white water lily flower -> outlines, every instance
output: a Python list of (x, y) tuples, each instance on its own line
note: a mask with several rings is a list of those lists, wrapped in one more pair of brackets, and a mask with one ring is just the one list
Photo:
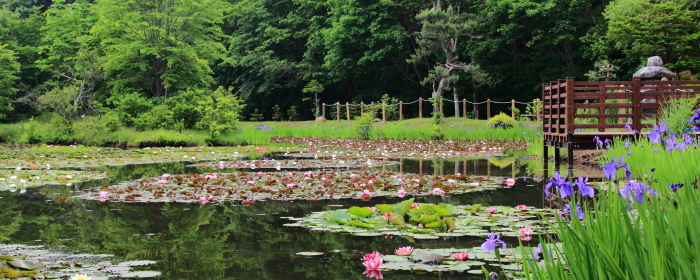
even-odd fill
[(10, 179), (14, 179), (13, 180), (18, 178), (15, 176), (11, 176)]
[(20, 170), (23, 168), (21, 167), (16, 167), (15, 170)]
[(92, 278), (85, 274), (76, 274), (69, 279), (72, 280), (89, 280)]

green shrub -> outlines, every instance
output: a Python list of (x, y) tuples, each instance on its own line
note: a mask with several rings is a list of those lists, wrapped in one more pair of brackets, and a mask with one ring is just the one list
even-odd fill
[(361, 116), (356, 118), (357, 122), (356, 127), (356, 131), (360, 139), (366, 140), (370, 140), (373, 127), (373, 123), (375, 116), (375, 110), (369, 110), (361, 115)]
[(135, 129), (141, 131), (157, 129), (166, 128), (173, 128), (175, 123), (174, 118), (174, 113), (169, 106), (163, 104), (155, 106), (148, 111), (139, 115), (133, 120)]
[(19, 140), (19, 142), (26, 143), (37, 143), (41, 142), (41, 137), (39, 133), (39, 123), (32, 117), (30, 120), (22, 125), (23, 134), (21, 136)]
[(73, 125), (72, 121), (58, 114), (54, 114), (54, 116), (51, 120), (51, 125), (48, 131), (48, 135), (45, 136), (43, 140), (47, 143), (62, 144), (68, 144), (73, 143), (74, 139), (74, 134)]
[(510, 116), (506, 115), (506, 114), (502, 112), (488, 120), (488, 122), (491, 127), (498, 128), (508, 129), (513, 127), (515, 123), (515, 119)]
[(198, 102), (197, 111), (201, 113), (202, 117), (197, 124), (197, 128), (203, 129), (208, 132), (209, 139), (213, 140), (218, 136), (234, 129), (239, 120), (240, 113), (244, 106), (239, 98), (232, 92), (233, 88), (225, 89), (220, 86), (217, 90), (203, 100)]

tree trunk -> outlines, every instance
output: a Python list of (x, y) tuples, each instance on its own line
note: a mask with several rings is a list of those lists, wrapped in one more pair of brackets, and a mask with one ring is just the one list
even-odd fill
[(454, 104), (455, 112), (455, 117), (459, 118), (460, 116), (460, 105), (458, 97), (457, 88), (456, 84), (455, 86), (452, 87), (453, 91)]
[[(447, 77), (442, 77), (439, 83), (438, 84), (438, 88), (434, 91), (432, 96), (434, 101), (436, 100), (438, 96), (441, 97), (443, 96), (444, 88), (446, 86), (447, 82)], [(439, 112), (439, 103), (435, 102), (434, 102), (433, 111), (434, 113)]]

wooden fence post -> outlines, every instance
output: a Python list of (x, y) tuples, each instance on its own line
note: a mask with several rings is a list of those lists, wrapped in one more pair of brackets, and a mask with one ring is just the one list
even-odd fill
[(340, 107), (339, 102), (336, 102), (336, 121), (339, 122), (340, 118)]
[(534, 103), (536, 107), (535, 109), (536, 111), (536, 118), (537, 122), (540, 122), (541, 120), (540, 112), (540, 108), (542, 105), (542, 100), (537, 99)]
[(402, 105), (403, 105), (402, 101), (399, 101), (399, 120), (402, 120)]
[(491, 111), (490, 99), (487, 99), (487, 114), (486, 118), (487, 120), (490, 119)]
[(364, 105), (363, 101), (361, 101), (360, 106), (361, 111), (361, 115), (364, 114)]
[(422, 106), (423, 108), (422, 103), (423, 105), (422, 101), (422, 97), (419, 97), (418, 104), (419, 102), (419, 118), (422, 118), (422, 110), (423, 112)]
[(325, 111), (325, 103), (322, 103), (322, 116), (324, 120), (325, 123), (325, 114), (326, 116)]
[(350, 122), (350, 111), (349, 104), (347, 101), (345, 105), (346, 109), (346, 115), (348, 123)]
[(511, 104), (511, 117), (514, 118), (515, 118), (515, 101), (516, 100), (512, 99)]
[(440, 105), (439, 110), (440, 108), (440, 113), (443, 114), (443, 108), (444, 98), (440, 97)]
[(641, 100), (641, 82), (640, 77), (633, 77), (633, 110), (632, 125), (632, 129), (637, 131), (641, 131), (641, 125), (642, 111), (640, 106)]
[(385, 122), (386, 122), (386, 104), (384, 101), (382, 104), (382, 121)]
[(463, 104), (462, 108), (464, 120), (466, 121), (467, 117), (466, 104), (466, 99), (463, 99)]

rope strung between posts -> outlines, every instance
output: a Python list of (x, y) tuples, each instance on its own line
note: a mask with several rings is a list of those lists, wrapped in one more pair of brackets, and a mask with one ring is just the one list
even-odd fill
[[(488, 103), (489, 101), (476, 102), (472, 102), (467, 100), (456, 101), (448, 99), (442, 99), (445, 101), (456, 103), (461, 103), (466, 101), (466, 103), (478, 105)], [(363, 106), (374, 106), (381, 107), (382, 105), (381, 103), (372, 105), (373, 104), (359, 104), (349, 103), (347, 105), (352, 107)], [(408, 105), (416, 103), (420, 101), (427, 102), (432, 102), (428, 99), (420, 99), (410, 102), (404, 102), (403, 105)], [(341, 104), (335, 103), (327, 104), (323, 103), (322, 106), (331, 107), (338, 106), (347, 106), (345, 104)], [(491, 103), (498, 104), (511, 104), (511, 101), (500, 102), (498, 101), (490, 101)], [(515, 101), (516, 104), (533, 104), (536, 102), (525, 102)], [(386, 104), (386, 106), (397, 106), (401, 103), (396, 103), (394, 104)]]

